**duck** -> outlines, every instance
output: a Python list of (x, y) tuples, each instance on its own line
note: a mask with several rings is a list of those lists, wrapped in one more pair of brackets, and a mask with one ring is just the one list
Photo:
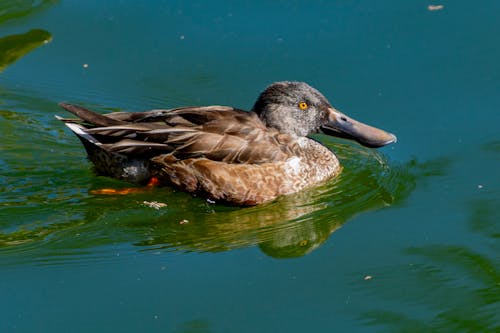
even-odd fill
[(64, 102), (58, 104), (78, 118), (64, 118), (57, 116), (80, 139), (97, 174), (140, 185), (172, 186), (178, 189), (211, 201), (241, 206), (251, 206), (266, 203), (281, 197), (319, 185), (339, 175), (343, 169), (335, 153), (310, 136), (318, 133), (350, 139), (370, 148), (378, 148), (397, 141), (396, 135), (352, 119), (332, 106), (325, 96), (305, 82), (284, 81), (273, 83), (262, 91), (250, 111), (228, 106), (194, 106), (136, 112), (116, 112), (101, 114), (77, 105)]

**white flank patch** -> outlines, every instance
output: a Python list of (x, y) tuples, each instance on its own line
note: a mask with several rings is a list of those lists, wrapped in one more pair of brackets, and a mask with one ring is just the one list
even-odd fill
[(298, 137), (300, 138), (296, 138), (298, 139), (296, 140), (300, 147), (303, 148), (307, 146), (312, 140), (306, 137)]
[(289, 173), (297, 175), (300, 171), (300, 168), (301, 160), (299, 157), (293, 157), (286, 161), (286, 171)]

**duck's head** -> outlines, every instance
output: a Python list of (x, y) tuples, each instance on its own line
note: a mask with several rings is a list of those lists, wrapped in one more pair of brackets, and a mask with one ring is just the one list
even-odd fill
[(252, 110), (257, 113), (266, 126), (275, 128), (282, 132), (302, 136), (306, 136), (312, 133), (322, 132), (326, 134), (352, 139), (368, 147), (380, 147), (396, 141), (396, 136), (380, 129), (364, 124), (353, 119), (336, 110), (320, 92), (303, 82), (277, 82), (272, 84), (261, 93)]

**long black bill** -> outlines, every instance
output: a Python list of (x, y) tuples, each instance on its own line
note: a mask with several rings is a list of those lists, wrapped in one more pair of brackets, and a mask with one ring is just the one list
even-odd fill
[(322, 131), (326, 134), (350, 139), (354, 140), (365, 146), (375, 148), (384, 146), (397, 141), (396, 136), (383, 130), (364, 124), (349, 117), (334, 108), (328, 108), (328, 116), (329, 120), (327, 124), (321, 127)]

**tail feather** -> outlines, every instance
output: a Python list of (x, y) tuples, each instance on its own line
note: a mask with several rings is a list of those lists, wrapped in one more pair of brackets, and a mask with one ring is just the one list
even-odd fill
[[(151, 176), (149, 154), (160, 146), (169, 146), (157, 144), (150, 149), (147, 147), (134, 147), (132, 140), (123, 140), (113, 144), (105, 143), (101, 142), (89, 132), (85, 125), (75, 121), (74, 119), (67, 119), (56, 116), (56, 118), (64, 122), (66, 126), (74, 132), (83, 144), (89, 159), (94, 165), (97, 174), (127, 181), (132, 183), (141, 184), (147, 183)], [(65, 104), (62, 107), (73, 113), (85, 121), (99, 126), (104, 123), (100, 117), (107, 118), (103, 116), (96, 117), (94, 113), (81, 107)], [(114, 121), (111, 125), (118, 125)], [(139, 151), (139, 156), (135, 153)], [(108, 119), (105, 122), (109, 124)], [(117, 145), (116, 149), (113, 145)]]
[(65, 125), (73, 131), (78, 137), (82, 139), (83, 143), (85, 140), (93, 144), (100, 146), (102, 142), (100, 142), (91, 135), (86, 132), (84, 127), (78, 124), (69, 122), (65, 122)]
[(81, 119), (96, 126), (112, 126), (126, 124), (126, 122), (114, 119), (108, 117), (94, 112), (83, 107), (72, 104), (61, 102), (59, 106), (72, 113)]

